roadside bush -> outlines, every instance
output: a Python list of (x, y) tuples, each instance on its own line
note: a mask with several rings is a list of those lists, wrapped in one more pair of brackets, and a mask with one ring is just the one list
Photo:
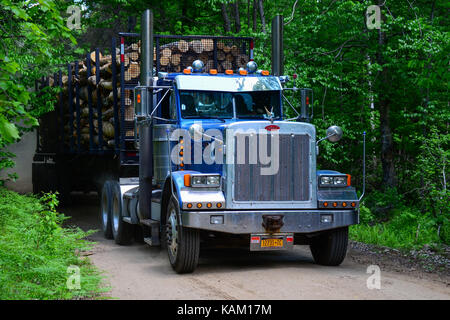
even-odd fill
[[(58, 202), (55, 194), (47, 194), (40, 198), (32, 196), (25, 196), (0, 188), (0, 299), (68, 299), (91, 298), (98, 296), (104, 290), (101, 286), (102, 278), (98, 270), (93, 267), (87, 258), (80, 257), (80, 253), (91, 248), (92, 243), (83, 239), (89, 234), (78, 229), (62, 228), (61, 223), (67, 217), (56, 212)], [(79, 267), (80, 273), (80, 289), (70, 290), (66, 285), (70, 275), (67, 270), (69, 266)]]

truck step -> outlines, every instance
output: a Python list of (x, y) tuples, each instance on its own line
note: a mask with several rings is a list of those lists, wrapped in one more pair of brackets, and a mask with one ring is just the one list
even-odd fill
[(154, 220), (150, 219), (142, 219), (144, 220), (140, 220), (140, 223), (146, 226), (154, 228), (155, 227), (159, 227), (159, 221)]
[(123, 221), (128, 223), (131, 224), (132, 224), (132, 222), (131, 217), (122, 217), (122, 219)]
[(150, 246), (154, 247), (155, 246), (160, 246), (160, 242), (158, 238), (155, 239), (154, 237), (146, 237), (148, 238), (144, 238), (144, 242)]

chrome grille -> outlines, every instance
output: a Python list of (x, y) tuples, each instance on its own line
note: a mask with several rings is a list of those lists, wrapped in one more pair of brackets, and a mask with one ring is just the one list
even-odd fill
[[(239, 138), (236, 133), (234, 144), (236, 148), (238, 139), (244, 139), (245, 159), (244, 164), (238, 164), (238, 155), (235, 151), (234, 162), (234, 190), (233, 201), (250, 201), (254, 202), (267, 201), (310, 201), (310, 137), (304, 134), (279, 134), (279, 171), (274, 175), (261, 175), (260, 169), (269, 165), (261, 165), (259, 158), (256, 164), (250, 164), (249, 154), (251, 150), (256, 150), (250, 147), (250, 141), (257, 142), (257, 147), (256, 149), (259, 155), (260, 142), (260, 138), (252, 140), (247, 136)], [(268, 156), (272, 155), (271, 139), (267, 134), (262, 135), (267, 139), (268, 151)]]

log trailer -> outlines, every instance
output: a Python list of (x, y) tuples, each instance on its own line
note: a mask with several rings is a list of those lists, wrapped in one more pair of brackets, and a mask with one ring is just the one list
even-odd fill
[[(69, 199), (72, 190), (97, 190), (100, 196), (100, 218), (104, 236), (121, 245), (130, 244), (133, 240), (142, 240), (150, 246), (166, 246), (172, 268), (179, 273), (193, 272), (197, 265), (201, 246), (220, 238), (229, 243), (236, 239), (245, 243), (251, 251), (292, 249), (294, 244), (309, 244), (315, 263), (337, 266), (345, 259), (348, 239), (348, 226), (359, 223), (359, 199), (348, 175), (334, 171), (315, 170), (319, 142), (326, 139), (334, 143), (342, 137), (342, 130), (336, 126), (329, 127), (326, 137), (317, 140), (315, 127), (310, 122), (311, 89), (287, 88), (288, 76), (283, 75), (282, 16), (276, 16), (272, 22), (272, 73), (259, 69), (253, 59), (253, 38), (198, 36), (162, 36), (153, 34), (153, 15), (149, 9), (142, 14), (141, 34), (119, 33), (120, 50), (113, 39), (112, 51), (112, 111), (114, 116), (108, 120), (102, 114), (105, 110), (101, 96), (100, 56), (97, 50), (95, 60), (88, 55), (84, 64), (90, 77), (92, 59), (96, 64), (94, 84), (88, 88), (87, 115), (87, 145), (83, 144), (78, 62), (68, 66), (69, 80), (68, 93), (61, 92), (57, 108), (41, 119), (40, 136), (33, 169), (34, 192), (56, 190)], [(127, 75), (126, 52), (129, 41), (139, 44), (139, 78)], [(282, 92), (297, 92), (301, 98), (301, 107), (296, 118), (286, 119), (283, 113), (283, 102), (295, 109)], [(113, 124), (112, 143), (105, 141), (102, 120)], [(54, 75), (54, 85), (63, 85), (61, 73)], [(132, 99), (134, 112), (129, 116), (129, 104), (124, 99)], [(94, 105), (91, 97), (94, 91), (98, 96)], [(120, 63), (116, 60), (116, 49)]]

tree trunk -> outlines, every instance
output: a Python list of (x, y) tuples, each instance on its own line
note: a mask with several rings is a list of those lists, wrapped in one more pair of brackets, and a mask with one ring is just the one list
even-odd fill
[(390, 82), (389, 75), (389, 70), (387, 66), (385, 66), (385, 60), (382, 53), (386, 52), (385, 47), (386, 34), (380, 29), (378, 32), (378, 38), (377, 63), (382, 66), (382, 70), (377, 78), (378, 85), (377, 86), (378, 90), (380, 119), (381, 147), (382, 179), (383, 188), (391, 188), (396, 186), (396, 176), (394, 164), (394, 153), (391, 124), (390, 123), (390, 113), (391, 103), (389, 95)]
[(250, 0), (247, 0), (247, 26), (249, 31), (250, 27), (251, 19), (250, 16), (251, 18), (250, 11)]
[(258, 0), (254, 0), (253, 3), (253, 31), (256, 32), (257, 32), (257, 16), (258, 4)]
[(239, 11), (239, 0), (236, 0), (233, 6), (234, 8), (235, 25), (236, 33), (239, 33), (241, 31), (241, 27)]
[(231, 30), (230, 24), (230, 20), (227, 11), (227, 7), (225, 3), (222, 3), (221, 5), (221, 9), (222, 15), (224, 22), (224, 29), (225, 33), (230, 32)]
[(266, 27), (265, 20), (264, 9), (263, 0), (259, 0), (259, 11), (262, 27), (262, 32), (265, 33), (266, 33)]

